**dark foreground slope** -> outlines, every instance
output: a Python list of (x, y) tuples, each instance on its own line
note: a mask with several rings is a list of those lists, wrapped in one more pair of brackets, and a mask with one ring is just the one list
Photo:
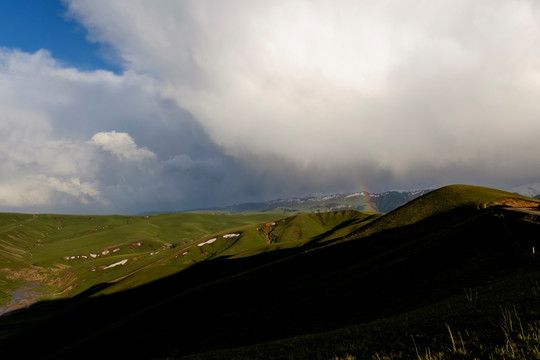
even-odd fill
[[(179, 273), (130, 290), (109, 295), (92, 297), (90, 291), (68, 300), (44, 302), (17, 314), (0, 318), (0, 328), (15, 330), (1, 340), (1, 352), (18, 354), (22, 358), (149, 358), (193, 356), (203, 358), (330, 358), (335, 354), (351, 353), (360, 358), (372, 358), (376, 352), (418, 358), (411, 347), (396, 348), (399, 337), (418, 339), (418, 345), (441, 344), (441, 335), (425, 333), (426, 329), (443, 329), (444, 336), (448, 337), (445, 321), (468, 330), (500, 327), (494, 322), (502, 307), (515, 305), (524, 318), (540, 320), (538, 299), (532, 292), (539, 270), (532, 249), (538, 247), (540, 227), (535, 218), (504, 210), (503, 204), (516, 204), (516, 195), (478, 187), (454, 186), (435, 191), (373, 222), (338, 241), (327, 242), (311, 241), (300, 247), (276, 250), (240, 258), (221, 257), (199, 263)], [(520, 206), (530, 200), (520, 197)]]

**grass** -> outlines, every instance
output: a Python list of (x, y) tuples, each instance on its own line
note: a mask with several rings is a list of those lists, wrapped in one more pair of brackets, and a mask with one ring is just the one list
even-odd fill
[[(33, 215), (7, 213), (0, 216), (0, 304), (7, 304), (11, 298), (10, 293), (27, 281), (37, 280), (42, 282), (42, 290), (47, 290), (51, 296), (75, 295), (98, 283), (109, 282), (160, 261), (165, 261), (175, 254), (174, 249), (165, 248), (166, 244), (173, 244), (182, 248), (220, 231), (259, 223), (280, 217), (280, 214), (246, 214), (226, 215), (194, 213), (166, 214), (151, 216), (82, 216), (45, 214)], [(128, 258), (127, 265), (100, 271), (95, 270)], [(157, 271), (146, 279), (141, 279), (133, 283), (141, 284), (159, 278)], [(161, 276), (166, 276), (182, 268), (175, 267), (163, 272)], [(95, 259), (91, 258), (91, 254), (101, 256)], [(103, 251), (110, 251), (107, 256), (103, 255)], [(203, 259), (192, 259), (197, 262)]]
[(311, 334), (230, 349), (224, 349), (183, 356), (170, 357), (166, 359), (200, 360), (205, 359), (263, 359), (267, 358), (282, 359), (413, 359), (417, 360), (478, 359), (539, 359), (540, 319), (536, 305), (539, 299), (531, 285), (540, 274), (537, 268), (532, 273), (504, 278), (496, 283), (472, 289), (480, 294), (478, 302), (472, 302), (463, 294), (457, 294), (434, 304), (402, 314), (326, 332)]
[[(231, 214), (193, 213), (163, 214), (151, 216), (95, 216), (0, 214), (0, 247), (4, 250), (0, 256), (0, 304), (7, 304), (11, 298), (10, 293), (27, 281), (38, 280), (42, 285), (41, 289), (50, 298), (72, 296), (100, 283), (115, 283), (102, 292), (108, 294), (144, 284), (171, 275), (196, 263), (218, 256), (246, 256), (283, 248), (292, 248), (304, 245), (313, 236), (329, 231), (340, 224), (353, 222), (366, 223), (375, 215), (354, 211), (331, 214), (317, 214), (315, 222), (310, 215), (301, 215), (281, 220), (282, 214), (265, 213)], [(279, 225), (275, 229), (280, 245), (267, 246), (265, 235), (259, 230), (265, 223), (279, 221)], [(214, 237), (220, 238), (215, 243), (199, 247), (198, 243)], [(126, 259), (125, 265), (103, 270), (107, 266)], [(239, 237), (224, 239), (223, 235), (231, 232), (240, 233)], [(294, 230), (303, 234), (300, 239), (289, 236)]]
[(363, 211), (347, 210), (327, 213), (303, 214), (293, 216), (288, 218), (273, 231), (276, 238), (274, 242), (290, 241), (290, 239), (308, 241), (306, 240), (322, 242), (342, 237), (351, 233), (369, 223), (383, 214)]
[[(323, 214), (308, 214), (285, 218), (278, 216), (236, 218), (219, 215), (214, 223), (206, 224), (201, 219), (213, 222), (213, 214), (194, 214), (184, 218), (184, 228), (171, 216), (130, 219), (120, 217), (101, 222), (105, 228), (93, 233), (81, 233), (89, 226), (77, 227), (65, 219), (63, 229), (88, 245), (110, 248), (142, 239), (154, 246), (143, 249), (122, 247), (120, 251), (101, 257), (94, 267), (128, 258), (126, 266), (92, 272), (77, 297), (39, 303), (23, 312), (0, 318), (0, 350), (7, 352), (17, 348), (28, 357), (72, 358), (74, 354), (85, 357), (108, 356), (181, 359), (344, 358), (370, 359), (381, 358), (508, 358), (512, 356), (533, 356), (540, 313), (538, 306), (540, 268), (529, 251), (540, 231), (539, 224), (488, 206), (508, 198), (511, 194), (483, 188), (458, 186), (444, 188), (387, 215), (349, 211)], [(87, 262), (75, 258), (69, 268), (57, 270), (81, 274)], [(69, 241), (53, 228), (48, 239), (63, 242)], [(123, 238), (106, 243), (107, 234), (122, 234)], [(23, 346), (29, 338), (37, 340), (32, 349)], [(200, 247), (196, 245), (215, 237), (216, 241)], [(239, 237), (223, 238), (226, 233), (239, 233)], [(137, 229), (137, 233), (129, 235), (128, 229)]]
[[(482, 333), (465, 331), (465, 335), (460, 332), (454, 333), (448, 324), (446, 324), (448, 332), (450, 343), (446, 348), (432, 351), (429, 347), (422, 352), (415, 346), (415, 352), (418, 360), (448, 360), (457, 358), (474, 360), (475, 359), (508, 359), (523, 360), (540, 359), (540, 321), (535, 321), (523, 324), (519, 316), (515, 310), (502, 309), (502, 313), (500, 329), (496, 327), (489, 329), (483, 329), (483, 331), (494, 332), (500, 331), (501, 335), (504, 335), (504, 340), (496, 342), (483, 342), (478, 339), (484, 336)], [(377, 353), (374, 358), (392, 358), (392, 356), (382, 356)], [(412, 338), (413, 344), (415, 344), (413, 336)]]
[(540, 205), (540, 200), (534, 199), (517, 194), (485, 187), (469, 185), (449, 185), (431, 192), (408, 203), (398, 208), (382, 217), (377, 221), (372, 222), (369, 226), (362, 228), (361, 234), (365, 236), (381, 231), (402, 227), (419, 222), (439, 214), (446, 214), (455, 211), (467, 211), (472, 214), (479, 209), (484, 209), (497, 204), (501, 204), (509, 199), (513, 199), (531, 204)]

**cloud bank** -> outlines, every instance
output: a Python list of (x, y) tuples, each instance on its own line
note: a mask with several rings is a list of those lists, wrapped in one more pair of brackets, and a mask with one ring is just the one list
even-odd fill
[[(150, 78), (127, 72), (120, 76), (104, 71), (86, 72), (61, 67), (45, 50), (30, 54), (3, 48), (0, 52), (0, 125), (2, 129), (0, 145), (0, 207), (5, 210), (16, 211), (117, 212), (129, 213), (160, 209), (167, 210), (198, 206), (197, 200), (204, 199), (208, 189), (198, 189), (191, 170), (208, 171), (232, 160), (223, 156), (191, 117), (172, 103), (160, 98)], [(173, 170), (174, 159), (179, 157), (189, 164), (182, 169)], [(200, 206), (209, 204), (200, 200)]]
[(323, 162), (356, 163), (359, 158), (372, 159), (398, 176), (411, 176), (418, 167), (483, 166), (495, 169), (502, 162), (509, 167), (516, 156), (526, 163), (522, 168), (532, 164), (528, 142), (534, 143), (540, 124), (536, 119), (540, 109), (535, 97), (539, 90), (539, 5), (530, 1), (431, 1), (387, 1), (374, 4), (367, 1), (268, 1), (163, 1), (157, 6), (144, 2), (119, 1), (115, 2), (75, 0), (70, 2), (71, 13), (89, 28), (92, 40), (111, 43), (132, 70), (151, 74), (159, 84), (160, 92), (194, 115), (215, 142), (223, 146), (233, 156), (242, 157), (246, 152), (282, 156), (306, 167)]
[(540, 5), (528, 0), (466, 1), (340, 1), (308, 0), (274, 1), (198, 1), (67, 0), (69, 15), (88, 29), (90, 41), (108, 44), (122, 61), (125, 72), (119, 76), (105, 71), (84, 72), (60, 66), (45, 49), (32, 55), (9, 49), (0, 50), (0, 123), (3, 140), (0, 145), (0, 207), (12, 209), (52, 209), (88, 212), (138, 212), (148, 210), (174, 210), (316, 192), (357, 190), (358, 186), (372, 191), (439, 186), (451, 183), (473, 183), (504, 188), (538, 180), (539, 154), (536, 150), (540, 109)]

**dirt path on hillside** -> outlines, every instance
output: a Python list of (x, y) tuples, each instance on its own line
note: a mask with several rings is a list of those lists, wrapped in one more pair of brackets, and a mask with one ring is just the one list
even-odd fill
[(11, 293), (12, 298), (10, 302), (2, 307), (0, 307), (0, 317), (10, 312), (21, 309), (25, 308), (36, 302), (36, 301), (44, 295), (37, 291), (40, 287), (40, 283), (32, 281), (23, 285), (15, 290)]
[(540, 208), (536, 207), (505, 207), (502, 209), (506, 210), (518, 212), (527, 214), (531, 215), (540, 216)]

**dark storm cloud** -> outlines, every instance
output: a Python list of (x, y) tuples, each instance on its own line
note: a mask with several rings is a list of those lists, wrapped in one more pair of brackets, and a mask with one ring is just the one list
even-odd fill
[[(227, 1), (163, 1), (157, 7), (146, 3), (115, 2), (75, 0), (69, 2), (72, 15), (88, 27), (93, 40), (112, 44), (134, 70), (153, 75), (162, 95), (175, 101), (193, 114), (213, 140), (236, 158), (248, 158), (247, 154), (272, 155), (285, 158), (304, 168), (318, 168), (321, 162), (330, 162), (343, 170), (372, 161), (405, 183), (412, 184), (416, 169), (426, 167), (486, 168), (484, 181), (497, 174), (501, 161), (512, 168), (514, 159), (531, 159), (530, 148), (526, 146), (540, 129), (536, 117), (540, 109), (535, 99), (540, 87), (539, 6), (532, 1), (387, 1), (374, 4), (368, 1)], [(536, 159), (524, 162), (521, 171), (525, 171)]]

